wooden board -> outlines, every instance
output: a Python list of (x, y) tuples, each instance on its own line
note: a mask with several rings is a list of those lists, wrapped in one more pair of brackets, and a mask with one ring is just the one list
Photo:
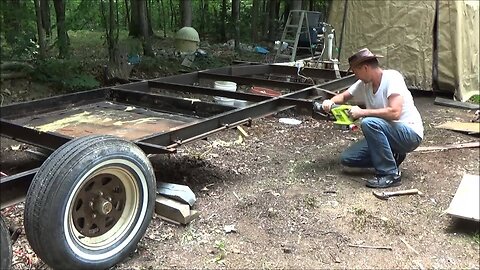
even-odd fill
[(415, 149), (414, 152), (424, 152), (437, 151), (441, 151), (451, 149), (471, 148), (476, 148), (480, 147), (480, 141), (475, 141), (477, 142), (470, 142), (457, 144), (453, 144), (440, 146), (422, 146)]
[(439, 128), (452, 130), (457, 131), (466, 132), (470, 134), (476, 134), (480, 133), (480, 123), (462, 122), (450, 122), (452, 121), (436, 126), (436, 128)]
[(446, 213), (456, 217), (477, 221), (480, 221), (480, 175), (475, 175), (465, 174), (457, 190), (455, 195), (446, 211)]
[(465, 102), (455, 101), (456, 100), (447, 99), (439, 97), (436, 97), (434, 104), (439, 105), (450, 107), (465, 109), (470, 110), (477, 110), (479, 109), (479, 105), (477, 104)]

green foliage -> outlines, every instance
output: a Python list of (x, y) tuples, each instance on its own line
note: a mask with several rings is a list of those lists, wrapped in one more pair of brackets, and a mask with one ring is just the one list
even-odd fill
[(33, 78), (39, 81), (51, 83), (57, 87), (69, 91), (77, 91), (90, 89), (99, 87), (99, 83), (92, 75), (88, 74), (84, 71), (80, 62), (76, 60), (70, 60), (50, 59), (38, 63), (35, 71), (33, 74)]
[(476, 244), (480, 246), (480, 231), (477, 231), (473, 236), (473, 238)]
[(480, 95), (475, 95), (471, 97), (470, 100), (471, 102), (476, 104), (480, 104)]
[(36, 53), (37, 46), (35, 41), (36, 35), (35, 13), (32, 1), (2, 1), (0, 12), (1, 20), (0, 34), (0, 42), (1, 46), (0, 57), (4, 59), (21, 60), (32, 59)]

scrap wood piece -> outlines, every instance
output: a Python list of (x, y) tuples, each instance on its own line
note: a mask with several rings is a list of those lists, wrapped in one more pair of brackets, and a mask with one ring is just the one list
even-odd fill
[(476, 175), (464, 174), (464, 175), (452, 200), (448, 208), (445, 212), (453, 216), (457, 217), (476, 221), (480, 221), (480, 176)]
[(392, 247), (388, 246), (378, 246), (362, 245), (352, 244), (348, 244), (349, 247), (367, 248), (372, 249), (383, 249), (392, 251), (393, 250)]
[(471, 148), (475, 148), (480, 147), (480, 141), (476, 141), (474, 142), (462, 143), (456, 144), (452, 144), (440, 146), (429, 146), (419, 147), (414, 150), (414, 152), (420, 152), (437, 151), (441, 151), (451, 149)]
[(436, 97), (434, 103), (434, 104), (439, 105), (450, 107), (465, 109), (471, 110), (475, 109), (479, 109), (479, 105), (477, 104), (465, 102), (462, 102), (448, 99), (439, 97)]
[(458, 122), (450, 121), (440, 125), (435, 126), (437, 127), (435, 128), (439, 128), (451, 130), (465, 132), (469, 134), (476, 134), (480, 133), (480, 123), (464, 122)]
[(155, 204), (155, 213), (159, 215), (163, 219), (177, 224), (181, 224), (185, 225), (187, 224), (199, 216), (200, 212), (190, 209), (190, 206), (188, 204), (173, 200), (162, 196), (157, 194)]

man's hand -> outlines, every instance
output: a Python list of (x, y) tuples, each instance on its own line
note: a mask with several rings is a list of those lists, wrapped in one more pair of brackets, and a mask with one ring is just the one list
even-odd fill
[(327, 99), (323, 101), (322, 106), (323, 110), (328, 113), (329, 111), (330, 113), (331, 108), (335, 103), (331, 100), (329, 99)]
[(358, 106), (353, 106), (349, 111), (349, 115), (354, 119), (358, 119), (358, 118), (366, 116), (365, 115), (365, 110), (361, 108)]

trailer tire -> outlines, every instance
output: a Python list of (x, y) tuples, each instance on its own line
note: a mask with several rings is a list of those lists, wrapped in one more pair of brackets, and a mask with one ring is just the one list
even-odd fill
[(72, 140), (58, 148), (42, 165), (32, 181), (26, 197), (24, 220), (26, 236), (32, 248), (43, 261), (55, 269), (103, 269), (113, 266), (128, 256), (136, 247), (148, 226), (153, 213), (155, 197), (155, 178), (152, 166), (145, 154), (133, 143), (111, 136), (88, 136)]
[(12, 245), (9, 231), (3, 219), (4, 218), (0, 216), (0, 269), (3, 270), (9, 269), (11, 268), (12, 256)]

